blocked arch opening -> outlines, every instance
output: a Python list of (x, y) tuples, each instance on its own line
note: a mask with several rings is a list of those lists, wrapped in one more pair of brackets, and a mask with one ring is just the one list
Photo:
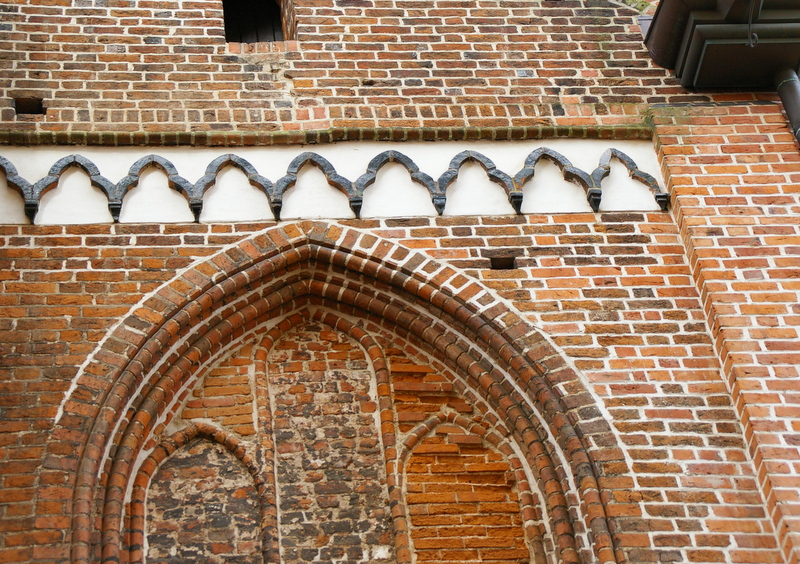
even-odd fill
[[(540, 467), (534, 472), (531, 467), (535, 457), (517, 456), (518, 447), (514, 449), (507, 429), (498, 423), (500, 419), (495, 412), (466, 386), (464, 380), (408, 341), (386, 331), (387, 327), (380, 327), (373, 322), (362, 320), (349, 321), (341, 312), (322, 307), (310, 306), (291, 314), (274, 325), (259, 343), (255, 354), (257, 379), (262, 390), (268, 388), (266, 361), (274, 345), (299, 326), (310, 323), (316, 323), (335, 332), (344, 334), (356, 341), (368, 359), (375, 381), (385, 469), (395, 542), (396, 560), (397, 564), (409, 564), (416, 561), (410, 526), (409, 501), (403, 478), (404, 468), (409, 449), (424, 435), (439, 424), (455, 424), (500, 451), (513, 467), (514, 481), (518, 484), (521, 497), (517, 518), (525, 522), (519, 538), (526, 544), (524, 562), (548, 563), (542, 541), (542, 532), (550, 528), (542, 520), (542, 493), (537, 487), (540, 482), (549, 482)], [(393, 367), (384, 352), (386, 346), (396, 348), (403, 360), (420, 362), (442, 377), (453, 389), (446, 395), (458, 402), (465, 402), (472, 412), (470, 418), (458, 414), (445, 404), (444, 410), (416, 429), (403, 431), (399, 417), (402, 407), (392, 395), (397, 392), (397, 375), (403, 372), (404, 363)], [(259, 409), (268, 415), (270, 411), (264, 404), (267, 400), (259, 397)], [(434, 393), (429, 385), (424, 393), (426, 403), (430, 402)], [(270, 429), (272, 422), (262, 420), (262, 428)], [(375, 340), (380, 337), (385, 341), (383, 347)], [(493, 427), (493, 423), (499, 425), (500, 430)], [(495, 554), (503, 550), (495, 547)], [(495, 532), (508, 533), (496, 528)], [(409, 392), (399, 392), (407, 397)], [(418, 370), (419, 365), (411, 364)], [(476, 541), (470, 538), (467, 543)]]
[[(573, 371), (546, 339), (478, 284), (453, 269), (367, 233), (326, 222), (301, 222), (272, 228), (214, 256), (164, 286), (135, 311), (103, 342), (65, 401), (53, 444), (52, 456), (69, 444), (79, 456), (80, 463), (66, 478), (75, 484), (72, 508), (72, 562), (90, 562), (101, 553), (104, 561), (119, 558), (125, 493), (143, 443), (176, 394), (216, 351), (268, 321), (312, 303), (383, 325), (438, 357), (497, 412), (505, 429), (525, 449), (538, 449), (533, 458), (544, 468), (555, 469), (551, 452), (566, 461), (566, 475), (538, 485), (547, 493), (547, 517), (553, 526), (558, 562), (579, 562), (581, 550), (589, 550), (601, 562), (623, 561), (624, 556), (615, 546), (588, 446), (607, 443), (610, 427), (594, 417), (581, 429), (582, 408), (594, 402)], [(576, 540), (576, 529), (590, 531), (591, 547), (582, 547)], [(561, 400), (565, 383), (570, 391), (569, 408)], [(537, 421), (547, 421), (546, 437), (537, 428)]]
[[(545, 531), (539, 511), (539, 493), (531, 488), (529, 473), (509, 442), (498, 431), (450, 410), (437, 413), (409, 433), (400, 450), (398, 461), (398, 477), (402, 480), (401, 487), (405, 492), (407, 520), (423, 547), (415, 547), (422, 560), (429, 561), (436, 558), (449, 561), (460, 558), (468, 560), (548, 564), (547, 552), (542, 537)], [(454, 454), (466, 450), (465, 464), (452, 464)], [(430, 507), (444, 518), (429, 518)], [(453, 532), (462, 537), (457, 542), (446, 543), (456, 538)], [(414, 511), (415, 506), (422, 506), (425, 512)]]
[(219, 446), (242, 465), (251, 479), (257, 496), (260, 522), (255, 524), (261, 547), (262, 562), (273, 562), (270, 558), (275, 556), (269, 550), (272, 546), (272, 539), (268, 537), (270, 529), (263, 524), (270, 519), (270, 506), (265, 494), (267, 490), (261, 473), (239, 439), (227, 431), (205, 423), (194, 423), (161, 441), (140, 466), (133, 481), (130, 500), (126, 512), (126, 531), (127, 537), (125, 544), (128, 548), (122, 560), (133, 563), (145, 562), (146, 537), (149, 533), (147, 525), (147, 509), (148, 494), (159, 469), (181, 449), (199, 441)]
[(304, 307), (275, 324), (255, 347), (255, 366), (261, 427), (268, 433), (262, 455), (272, 477), (278, 516), (274, 524), (279, 531), (281, 559), (286, 562), (359, 561), (372, 554), (376, 562), (403, 562), (394, 558), (393, 531), (386, 475), (384, 440), (378, 406), (377, 378), (364, 343), (369, 341), (368, 335), (324, 308)]

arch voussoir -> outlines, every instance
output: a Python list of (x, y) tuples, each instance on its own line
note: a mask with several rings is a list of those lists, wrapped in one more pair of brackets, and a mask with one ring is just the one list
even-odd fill
[[(458, 385), (488, 404), (499, 418), (493, 440), (507, 433), (519, 444), (538, 482), (561, 562), (578, 562), (578, 550), (570, 510), (584, 514), (599, 562), (615, 562), (614, 541), (586, 445), (574, 425), (581, 423), (577, 410), (591, 401), (587, 394), (564, 405), (562, 387), (576, 388), (577, 376), (543, 337), (504, 304), (455, 269), (356, 229), (319, 222), (303, 221), (272, 228), (218, 254), (178, 276), (138, 307), (99, 348), (64, 404), (62, 421), (84, 421), (81, 436), (59, 435), (74, 443), (81, 459), (72, 477), (76, 485), (72, 508), (73, 562), (90, 562), (92, 557), (93, 503), (97, 491), (103, 490), (103, 555), (108, 561), (120, 557), (125, 493), (145, 466), (136, 466), (147, 438), (176, 396), (203, 370), (203, 365), (231, 343), (278, 319), (264, 338), (274, 341), (300, 318), (293, 315), (309, 305), (340, 314), (315, 313), (319, 321), (351, 335), (365, 347), (378, 377), (381, 417), (390, 431), (389, 413), (390, 367), (363, 327), (344, 318), (350, 317), (374, 323), (408, 340), (464, 379)], [(572, 507), (565, 492), (573, 486), (558, 475), (565, 471), (572, 479), (583, 509)], [(95, 408), (86, 403), (89, 398), (98, 400)]]

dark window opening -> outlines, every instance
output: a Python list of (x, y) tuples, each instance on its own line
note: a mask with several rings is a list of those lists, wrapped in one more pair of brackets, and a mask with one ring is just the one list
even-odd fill
[(492, 270), (510, 270), (516, 268), (516, 257), (512, 256), (498, 256), (494, 257), (490, 257), (490, 266)]
[(43, 115), (46, 113), (43, 104), (43, 98), (13, 98), (15, 110), (17, 115)]
[(227, 42), (250, 43), (284, 41), (280, 6), (273, 0), (256, 1), (252, 0), (224, 0), (223, 4), (225, 33), (225, 37)]

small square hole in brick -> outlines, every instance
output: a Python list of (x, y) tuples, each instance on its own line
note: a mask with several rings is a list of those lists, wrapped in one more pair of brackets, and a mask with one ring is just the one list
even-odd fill
[(510, 256), (499, 256), (495, 257), (490, 257), (490, 265), (492, 270), (510, 270), (516, 268), (516, 257)]
[(14, 98), (14, 106), (17, 115), (45, 115), (45, 110), (43, 104), (43, 99), (39, 98)]

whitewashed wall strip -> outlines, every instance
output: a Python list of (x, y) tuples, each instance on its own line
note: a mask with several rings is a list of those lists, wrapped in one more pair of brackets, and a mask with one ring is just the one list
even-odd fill
[(157, 154), (147, 154), (147, 148), (47, 147), (41, 148), (3, 147), (0, 151), (0, 223), (62, 224), (120, 222), (124, 223), (225, 222), (311, 218), (404, 217), (442, 215), (499, 215), (529, 213), (667, 210), (669, 198), (661, 189), (656, 158), (649, 143), (551, 140), (545, 148), (528, 142), (464, 143), (353, 143), (308, 147), (242, 148), (233, 153), (196, 148), (159, 148)]

